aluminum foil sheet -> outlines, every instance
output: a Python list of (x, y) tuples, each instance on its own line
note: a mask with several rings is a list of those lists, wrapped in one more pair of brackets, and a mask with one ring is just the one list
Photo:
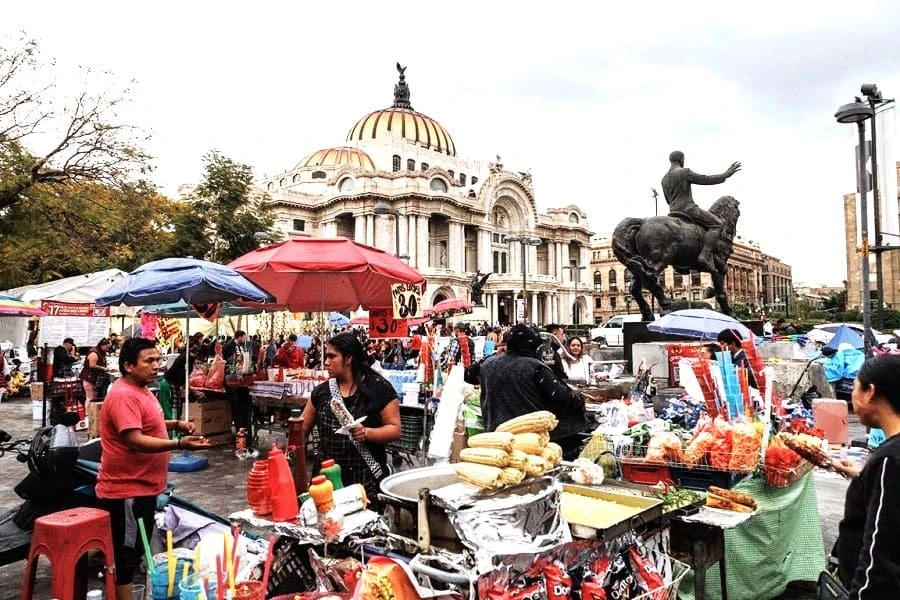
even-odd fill
[[(316, 545), (322, 544), (326, 541), (318, 528), (283, 522), (275, 522), (254, 516), (250, 508), (229, 515), (228, 520), (242, 522), (253, 527), (269, 529), (277, 534), (291, 537), (305, 543)], [(343, 541), (350, 536), (365, 536), (377, 534), (387, 534), (387, 527), (379, 514), (369, 510), (363, 510), (344, 517), (343, 526), (337, 537), (337, 541)]]
[(432, 498), (436, 504), (444, 508), (462, 543), (474, 552), (479, 570), (484, 571), (492, 568), (494, 557), (503, 555), (539, 552), (572, 540), (569, 528), (561, 516), (560, 507), (561, 484), (553, 478), (543, 477), (525, 481), (518, 485), (487, 492), (459, 484), (455, 484), (433, 491)]
[(701, 523), (725, 529), (731, 529), (740, 525), (760, 512), (757, 510), (751, 513), (736, 512), (704, 506), (699, 511), (693, 514), (679, 517), (682, 521), (689, 522)]

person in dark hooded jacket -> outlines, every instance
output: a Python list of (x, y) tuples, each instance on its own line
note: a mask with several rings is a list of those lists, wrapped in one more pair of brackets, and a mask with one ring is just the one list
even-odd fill
[(550, 432), (551, 440), (562, 446), (564, 456), (567, 460), (575, 457), (580, 450), (582, 439), (579, 434), (587, 429), (584, 401), (580, 393), (560, 381), (549, 367), (535, 357), (535, 353), (541, 342), (539, 334), (529, 326), (521, 324), (512, 328), (505, 339), (506, 352), (492, 356), (482, 362), (479, 374), (482, 415), (486, 431), (494, 431), (498, 425), (510, 419), (535, 411), (548, 410), (555, 414), (559, 422), (557, 428)]

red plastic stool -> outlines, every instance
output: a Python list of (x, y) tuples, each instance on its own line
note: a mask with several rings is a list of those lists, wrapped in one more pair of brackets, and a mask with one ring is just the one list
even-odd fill
[(115, 565), (109, 513), (103, 510), (88, 508), (75, 508), (54, 513), (36, 519), (27, 564), (22, 600), (31, 600), (38, 558), (43, 554), (51, 564), (52, 573), (50, 597), (62, 600), (72, 600), (85, 597), (87, 583), (83, 568), (81, 577), (76, 577), (80, 560), (88, 550), (99, 550), (103, 552), (106, 563), (106, 598), (115, 598)]

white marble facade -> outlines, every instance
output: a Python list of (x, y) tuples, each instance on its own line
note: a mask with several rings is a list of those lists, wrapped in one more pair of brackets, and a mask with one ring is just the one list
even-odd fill
[[(592, 307), (589, 240), (591, 235), (585, 213), (573, 204), (538, 213), (530, 173), (506, 171), (499, 156), (489, 163), (458, 158), (452, 138), (438, 122), (410, 108), (408, 88), (401, 74), (393, 106), (367, 114), (352, 127), (343, 145), (314, 152), (289, 170), (264, 180), (261, 185), (271, 198), (278, 226), (287, 235), (342, 236), (400, 255), (425, 276), (427, 283), (425, 298), (428, 306), (447, 298), (469, 298), (470, 281), (475, 272), (492, 273), (484, 288), (483, 301), (493, 323), (516, 323), (515, 299), (523, 289), (522, 251), (525, 250), (528, 321), (536, 323), (575, 323), (577, 301), (579, 322), (592, 322)], [(528, 246), (506, 241), (506, 236), (527, 236), (541, 239), (541, 246)], [(396, 214), (377, 215), (372, 211), (377, 204), (384, 203)]]

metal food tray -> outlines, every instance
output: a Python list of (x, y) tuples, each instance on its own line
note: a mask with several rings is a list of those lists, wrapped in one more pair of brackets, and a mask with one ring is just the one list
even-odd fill
[(626, 492), (620, 493), (599, 487), (594, 487), (571, 484), (563, 484), (563, 491), (582, 495), (640, 509), (640, 512), (631, 517), (604, 528), (597, 528), (588, 523), (577, 523), (569, 522), (572, 534), (576, 538), (611, 540), (631, 530), (659, 519), (662, 515), (662, 501), (655, 498), (648, 498)]

